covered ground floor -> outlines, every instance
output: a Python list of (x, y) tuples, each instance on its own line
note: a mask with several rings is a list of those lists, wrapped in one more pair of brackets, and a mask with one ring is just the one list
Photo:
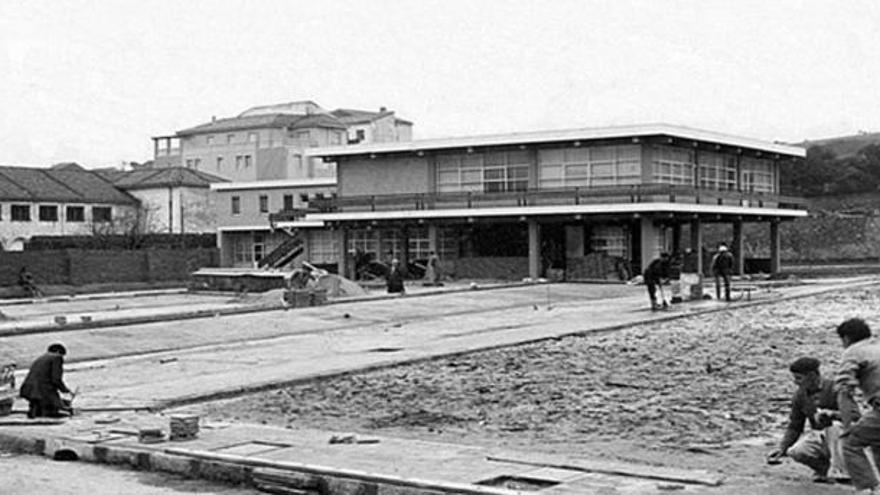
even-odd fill
[(516, 280), (526, 278), (545, 278), (557, 280), (625, 280), (638, 274), (664, 251), (681, 257), (688, 252), (702, 254), (693, 257), (699, 271), (706, 272), (717, 241), (704, 241), (704, 231), (711, 226), (724, 226), (728, 234), (724, 240), (734, 254), (736, 273), (746, 273), (744, 225), (750, 223), (766, 226), (766, 235), (770, 245), (769, 258), (756, 265), (763, 271), (777, 273), (780, 266), (780, 222), (806, 215), (805, 211), (785, 209), (693, 204), (652, 204), (584, 205), (569, 207), (480, 208), (459, 212), (452, 210), (331, 213), (309, 215), (308, 220), (278, 224), (272, 232), (221, 232), (220, 240), (225, 266), (257, 266), (264, 257), (275, 256), (295, 239), (300, 239), (303, 247), (285, 263), (294, 266), (306, 261), (354, 279), (365, 278), (398, 259), (417, 278), (433, 252), (438, 256), (443, 273), (458, 278), (486, 278)]

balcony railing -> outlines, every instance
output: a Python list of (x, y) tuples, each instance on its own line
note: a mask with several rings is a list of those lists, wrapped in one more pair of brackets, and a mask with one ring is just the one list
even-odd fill
[(368, 211), (456, 209), (469, 208), (543, 206), (620, 203), (641, 203), (662, 202), (759, 207), (771, 207), (783, 209), (806, 209), (806, 202), (801, 198), (766, 193), (702, 189), (688, 186), (659, 184), (643, 185), (600, 187), (581, 187), (492, 193), (478, 192), (426, 193), (350, 196), (313, 200), (309, 203), (313, 212), (345, 212)]
[(773, 208), (799, 210), (806, 210), (806, 202), (803, 198), (765, 193), (704, 189), (680, 185), (653, 184), (645, 185), (598, 187), (581, 187), (493, 193), (478, 192), (422, 193), (351, 196), (311, 200), (307, 210), (283, 210), (270, 216), (270, 222), (290, 221), (301, 218), (308, 213), (356, 212), (371, 211), (461, 209), (499, 207), (550, 206), (593, 204), (666, 202), (686, 204), (700, 204)]

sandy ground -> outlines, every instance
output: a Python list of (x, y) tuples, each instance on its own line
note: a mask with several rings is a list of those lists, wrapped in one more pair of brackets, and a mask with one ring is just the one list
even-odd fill
[(221, 485), (200, 480), (193, 480), (166, 474), (150, 472), (141, 472), (105, 465), (91, 464), (79, 462), (61, 462), (42, 457), (10, 454), (0, 452), (0, 493), (7, 495), (35, 495), (39, 494), (76, 495), (88, 494), (93, 495), (151, 495), (188, 494), (211, 495), (254, 495), (261, 493), (255, 490)]
[[(297, 425), (345, 431), (371, 431), (389, 435), (527, 449), (589, 457), (610, 458), (687, 468), (700, 468), (728, 474), (733, 491), (759, 493), (763, 482), (803, 484), (809, 471), (791, 462), (773, 468), (762, 462), (783, 430), (793, 386), (786, 366), (800, 355), (819, 356), (826, 374), (835, 370), (841, 348), (834, 329), (845, 317), (859, 316), (879, 326), (880, 288), (844, 292), (642, 326), (607, 334), (566, 338), (326, 380), (202, 406), (202, 413), (211, 418), (279, 425)], [(836, 489), (809, 487), (803, 493), (836, 493)]]

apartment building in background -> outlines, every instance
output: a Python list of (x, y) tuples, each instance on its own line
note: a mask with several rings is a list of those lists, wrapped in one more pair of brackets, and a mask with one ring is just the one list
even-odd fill
[(377, 112), (362, 110), (340, 109), (329, 112), (311, 100), (253, 107), (234, 117), (217, 119), (164, 136), (153, 137), (154, 147), (153, 167), (160, 168), (179, 166), (211, 174), (235, 182), (251, 182), (269, 180), (328, 178), (336, 177), (333, 164), (309, 157), (305, 150), (318, 147), (344, 146), (350, 143), (393, 142), (407, 141), (412, 138), (412, 123), (396, 117), (395, 113), (383, 107)]

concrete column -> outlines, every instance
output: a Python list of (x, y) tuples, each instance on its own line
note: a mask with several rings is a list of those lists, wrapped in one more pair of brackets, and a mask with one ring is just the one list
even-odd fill
[(343, 226), (336, 230), (335, 235), (336, 233), (339, 250), (339, 257), (337, 263), (337, 273), (342, 276), (353, 280), (353, 274), (348, 272), (354, 269), (353, 260), (348, 250), (348, 229)]
[(429, 224), (427, 230), (428, 237), (429, 243), (429, 250), (439, 255), (439, 230), (436, 224)]
[(533, 280), (539, 278), (541, 266), (541, 256), (540, 249), (541, 245), (540, 240), (540, 226), (537, 220), (533, 218), (527, 221), (528, 233), (528, 259), (529, 275)]
[(641, 241), (640, 245), (641, 257), (641, 270), (644, 271), (651, 262), (659, 257), (660, 252), (659, 239), (659, 228), (655, 226), (652, 219), (643, 217), (640, 221)]
[(733, 223), (733, 245), (731, 246), (734, 258), (734, 273), (740, 275), (744, 274), (744, 251), (743, 228), (743, 223), (742, 219), (738, 218)]
[(402, 275), (407, 276), (408, 274), (409, 248), (408, 239), (409, 241), (409, 233), (407, 227), (403, 227), (399, 230), (400, 248), (399, 259)]
[(676, 221), (672, 228), (672, 255), (680, 255), (682, 252), (682, 225)]
[(780, 250), (779, 221), (777, 218), (770, 221), (770, 268), (771, 274), (777, 274), (780, 269)]
[(701, 224), (698, 218), (691, 220), (690, 227), (690, 238), (691, 236), (690, 247), (696, 255), (697, 261), (697, 270), (699, 274), (703, 274), (702, 238), (702, 233)]

